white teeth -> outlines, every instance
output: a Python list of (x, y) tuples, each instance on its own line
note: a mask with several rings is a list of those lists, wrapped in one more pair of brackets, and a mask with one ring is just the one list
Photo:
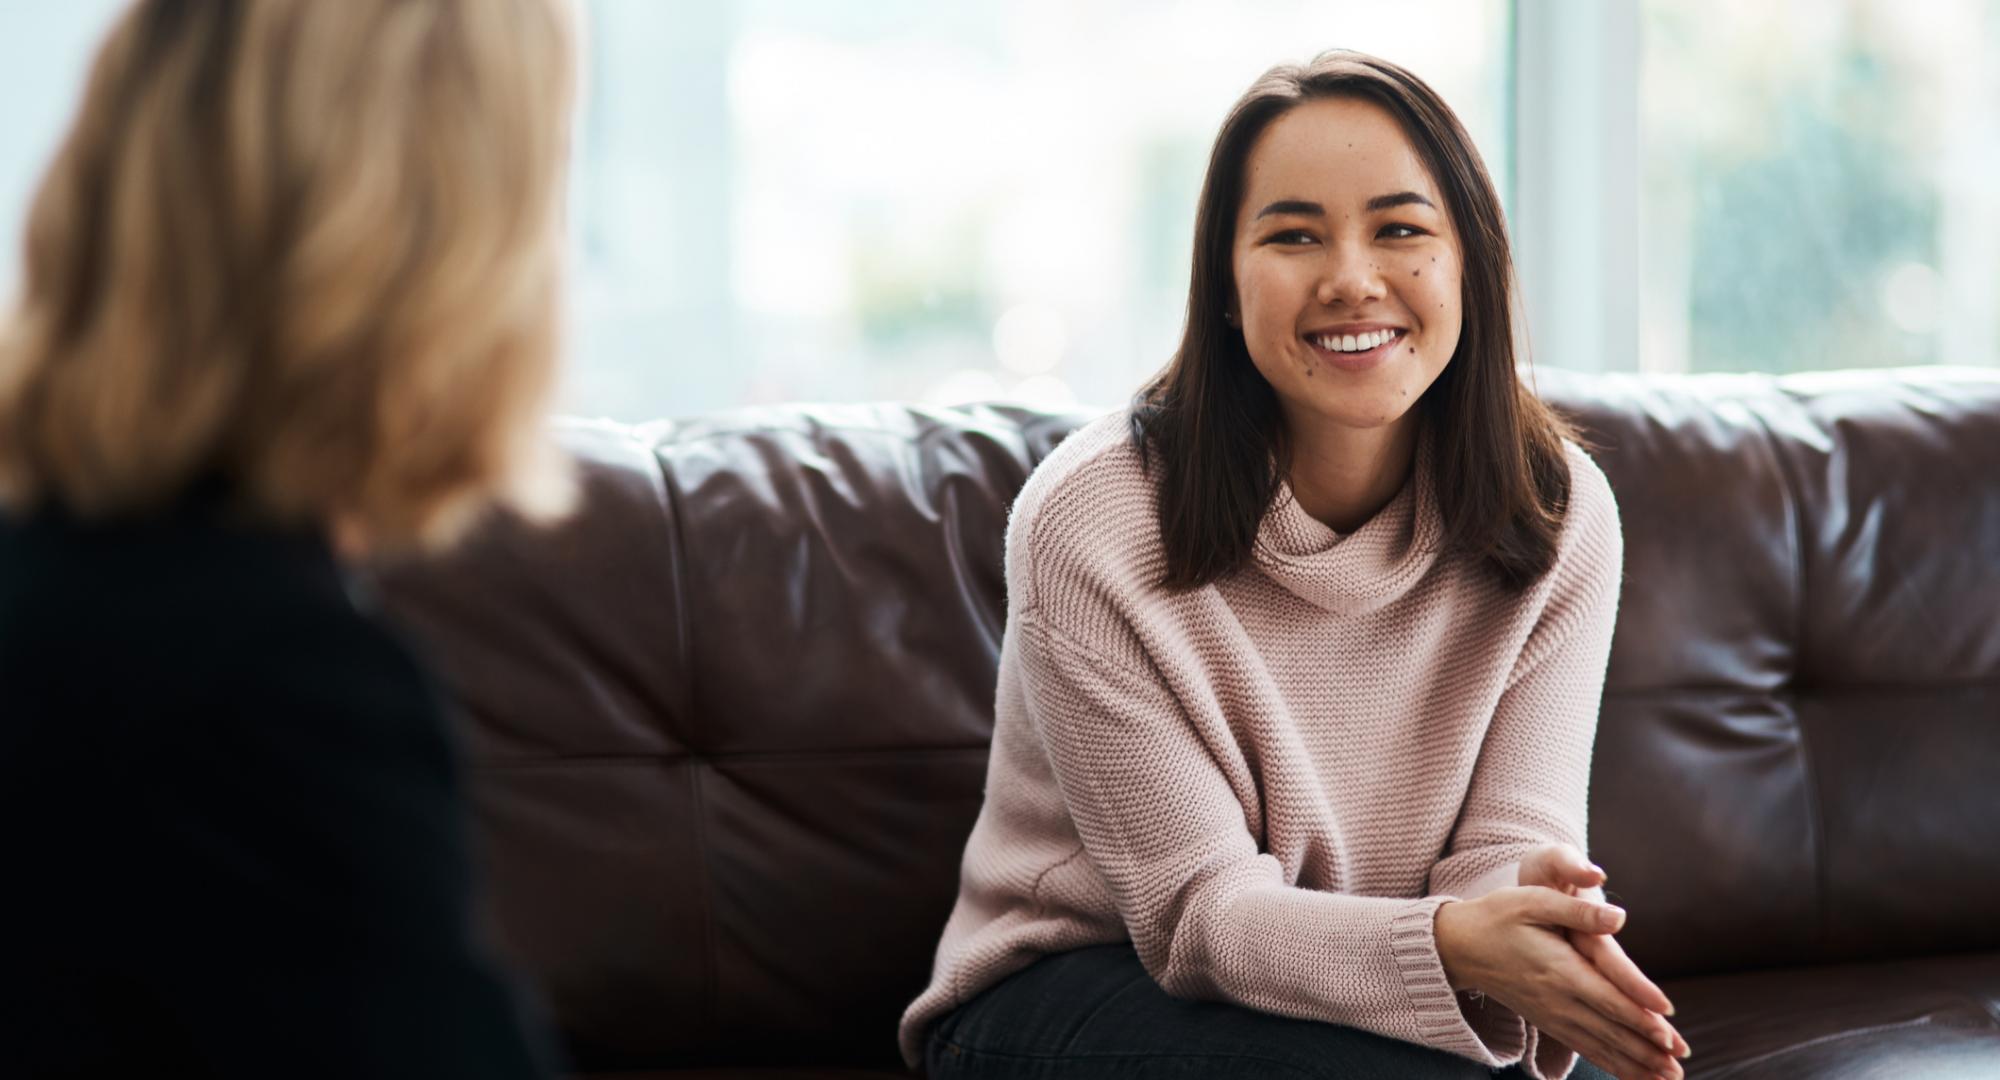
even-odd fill
[(1372, 350), (1395, 337), (1398, 332), (1393, 330), (1381, 330), (1359, 335), (1347, 335), (1325, 334), (1314, 336), (1312, 340), (1319, 347), (1332, 351), (1352, 352)]

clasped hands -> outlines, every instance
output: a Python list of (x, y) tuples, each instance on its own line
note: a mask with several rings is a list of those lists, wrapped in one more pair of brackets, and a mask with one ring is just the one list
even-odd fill
[(1541, 846), (1520, 862), (1519, 886), (1499, 889), (1475, 900), (1446, 902), (1437, 909), (1435, 933), (1440, 958), (1453, 989), (1474, 989), (1508, 1007), (1537, 1028), (1623, 1080), (1660, 1077), (1681, 1080), (1684, 1074), (1678, 1059), (1688, 1056), (1689, 1047), (1666, 1018), (1675, 1010), (1665, 995), (1627, 956), (1613, 935), (1624, 925), (1624, 910), (1577, 896), (1578, 891), (1603, 885), (1606, 875), (1570, 845)]

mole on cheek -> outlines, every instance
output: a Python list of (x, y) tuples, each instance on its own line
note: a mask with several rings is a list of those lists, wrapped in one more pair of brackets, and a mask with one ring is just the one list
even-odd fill
[(1412, 278), (1419, 277), (1422, 271), (1419, 270), (1413, 270)]

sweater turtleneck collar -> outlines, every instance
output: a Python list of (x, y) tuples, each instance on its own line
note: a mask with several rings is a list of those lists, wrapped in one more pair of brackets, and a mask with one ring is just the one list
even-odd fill
[(1410, 477), (1394, 497), (1371, 518), (1349, 534), (1339, 534), (1306, 512), (1297, 501), (1288, 478), (1281, 478), (1273, 503), (1260, 525), (1254, 556), (1258, 569), (1287, 590), (1329, 612), (1344, 615), (1366, 614), (1397, 600), (1421, 579), (1437, 559), (1443, 529), (1436, 503), (1431, 439), (1427, 430), (1420, 433)]

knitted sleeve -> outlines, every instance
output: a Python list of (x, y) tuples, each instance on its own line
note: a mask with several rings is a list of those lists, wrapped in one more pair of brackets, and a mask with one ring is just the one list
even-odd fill
[(1433, 935), (1435, 909), (1448, 897), (1409, 899), (1352, 896), (1290, 887), (1276, 858), (1263, 852), (1246, 826), (1244, 809), (1212, 755), (1230, 732), (1201, 730), (1157, 677), (1122, 664), (1049, 623), (1033, 608), (1021, 612), (1017, 628), (1027, 709), (1088, 856), (1106, 881), (1142, 961), (1161, 988), (1178, 997), (1223, 1000), (1277, 1014), (1341, 1024), (1452, 1052), (1492, 1066), (1511, 1064), (1521, 1050), (1496, 1055), (1469, 1026), (1442, 971)]
[[(1430, 889), (1470, 898), (1517, 881), (1518, 862), (1533, 848), (1564, 842), (1586, 852), (1586, 805), (1592, 749), (1617, 611), (1622, 574), (1623, 546), (1615, 502), (1603, 474), (1578, 451), (1572, 451), (1573, 498), (1545, 608), (1531, 631), (1495, 709), (1447, 854), (1430, 872)], [(1520, 1017), (1490, 999), (1465, 1006), (1474, 1027), (1491, 1040), (1506, 1042), (1511, 1029), (1525, 1039), (1523, 1069), (1538, 1080), (1559, 1080), (1574, 1066), (1574, 1052), (1521, 1022)], [(1601, 901), (1601, 889), (1585, 893)]]

